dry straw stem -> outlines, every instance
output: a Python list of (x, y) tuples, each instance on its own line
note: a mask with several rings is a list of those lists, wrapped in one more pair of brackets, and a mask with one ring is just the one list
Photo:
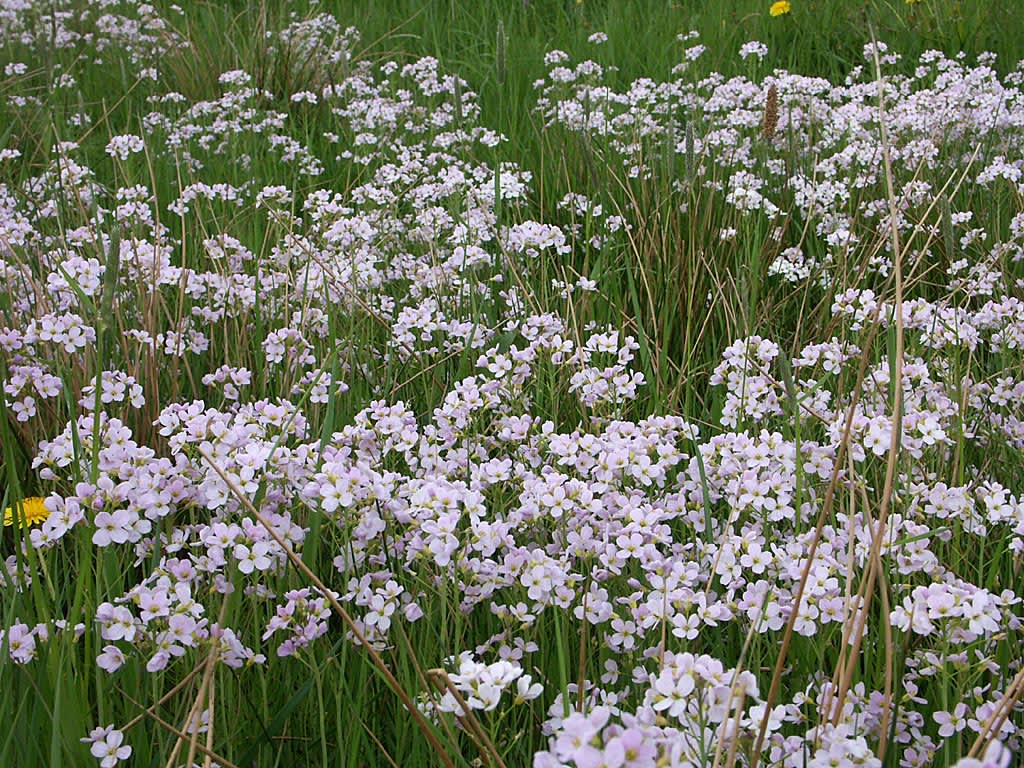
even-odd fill
[[(911, 236), (911, 240), (918, 234), (926, 230), (924, 222), (928, 219), (941, 197), (948, 194), (955, 194), (960, 188), (967, 177), (968, 172), (980, 150), (980, 144), (975, 149), (968, 161), (967, 166), (957, 179), (955, 174), (951, 175), (944, 184), (938, 195), (931, 203), (921, 218), (916, 225), (914, 231)], [(911, 267), (912, 272), (919, 266), (932, 241), (935, 234), (929, 233), (925, 243), (920, 250), (920, 254), (915, 262)], [(850, 635), (848, 631), (850, 628), (848, 624), (844, 629), (846, 632), (842, 643), (841, 658), (843, 658), (846, 650), (846, 644)], [(866, 585), (862, 582), (861, 586), (858, 590), (857, 598), (859, 600), (863, 593), (863, 589)], [(900, 257), (909, 247), (909, 240), (900, 252)], [(920, 164), (914, 175), (914, 179), (916, 179), (921, 170), (922, 166)], [(846, 604), (851, 602), (848, 583)], [(881, 749), (884, 753), (884, 745), (885, 741), (884, 737), (880, 743)], [(886, 647), (887, 656), (891, 655), (892, 647)], [(840, 668), (837, 666), (835, 682), (838, 678)], [(877, 318), (877, 312), (872, 317), (872, 322), (875, 322)], [(882, 718), (886, 720), (889, 716), (888, 710)], [(883, 595), (883, 601), (887, 601), (888, 595)], [(860, 276), (864, 273), (863, 265), (860, 270)], [(874, 251), (877, 252), (880, 246), (876, 246)], [(873, 336), (869, 341), (868, 348), (870, 348), (870, 343), (873, 339)], [(852, 573), (852, 565), (848, 570)], [(891, 673), (891, 670), (887, 670), (887, 675)], [(952, 185), (952, 192), (948, 191)], [(865, 506), (867, 506), (867, 501), (865, 497)], [(888, 629), (891, 634), (891, 626)], [(857, 384), (859, 389), (860, 383)]]
[(356, 715), (353, 715), (364, 731), (375, 745), (388, 764), (394, 768), (400, 768), (381, 742), (377, 736), (366, 724), (363, 720)]
[[(894, 653), (891, 623), (886, 619), (883, 624), (885, 651), (885, 679), (884, 698), (891, 704), (882, 710), (879, 728), (878, 758), (883, 760), (887, 748), (892, 710), (891, 703), (894, 686)], [(850, 483), (860, 494), (867, 527), (871, 524), (870, 507), (866, 485), (862, 478), (858, 481), (852, 456), (849, 460)], [(853, 573), (854, 565), (854, 548), (853, 525), (855, 520), (857, 493), (853, 492), (850, 494), (849, 533), (850, 546), (848, 552), (847, 573)], [(880, 568), (882, 609), (887, 618), (890, 614), (889, 583), (880, 562), (875, 566)], [(845, 636), (840, 648), (840, 655), (836, 671), (841, 667), (847, 647)], [(853, 603), (850, 589), (851, 581), (847, 579), (846, 599), (847, 611)], [(857, 604), (860, 604), (861, 593), (858, 589)], [(833, 692), (837, 680), (833, 678), (833, 688)]]
[(877, 756), (883, 762), (887, 749), (890, 730), (890, 722), (892, 715), (892, 704), (895, 681), (895, 657), (891, 623), (889, 619), (891, 612), (888, 579), (879, 562), (878, 568), (880, 572), (882, 609), (884, 615), (883, 624), (885, 655), (885, 665), (884, 696), (885, 702), (880, 723), (880, 733)]
[(736, 704), (735, 713), (735, 721), (732, 735), (729, 746), (725, 768), (732, 768), (736, 765), (743, 712), (745, 703), (746, 692), (741, 690), (739, 698)]
[[(428, 679), (421, 666), (405, 630), (401, 622), (395, 622), (392, 626), (396, 631), (406, 650), (424, 691), (433, 699), (432, 682)], [(439, 723), (446, 736), (453, 744), (458, 742), (455, 735), (445, 718), (438, 718)], [(373, 735), (374, 742), (382, 749), (379, 740)]]
[(774, 704), (785, 668), (785, 663), (804, 591), (826, 521), (831, 517), (842, 467), (848, 450), (854, 418), (859, 401), (870, 358), (870, 351), (880, 326), (878, 320), (880, 305), (872, 312), (869, 335), (861, 355), (857, 377), (834, 462), (829, 484), (808, 550), (807, 557), (793, 601), (793, 606), (785, 626), (779, 652), (765, 703), (765, 713), (762, 718), (752, 755), (750, 768), (757, 768), (767, 728), (769, 714)]
[(439, 668), (434, 668), (427, 672), (435, 685), (448, 691), (456, 701), (461, 710), (460, 719), (468, 726), (468, 730), (485, 758), (498, 768), (506, 768), (504, 763), (492, 740), (483, 728), (455, 684), (451, 679), (446, 670)]
[[(213, 713), (212, 706), (212, 684), (219, 648), (219, 639), (212, 638), (212, 643), (205, 664), (204, 674), (196, 697), (187, 715), (184, 728), (186, 732), (191, 728), (191, 736), (186, 764), (192, 767), (198, 746), (199, 724), (208, 690), (211, 690), (209, 709), (211, 722)], [(167, 764), (167, 768), (172, 768), (176, 760), (182, 745), (182, 741), (179, 737)], [(222, 626), (228, 601), (227, 595), (222, 602), (217, 622), (218, 627)], [(212, 736), (212, 721), (208, 726), (207, 740)]]
[(155, 713), (157, 709), (168, 701), (190, 683), (194, 678), (204, 667), (204, 665), (198, 665), (169, 691), (165, 694), (153, 705), (131, 720), (119, 730), (126, 732), (143, 720)]
[(1016, 675), (1000, 700), (970, 749), (967, 757), (978, 758), (997, 737), (1001, 729), (1024, 692), (1024, 667)]
[[(135, 699), (127, 693), (124, 689), (119, 687), (118, 690), (128, 701), (143, 710), (144, 714), (166, 730), (178, 737), (179, 741), (190, 738), (188, 734), (181, 731), (157, 715), (156, 713), (144, 708), (143, 704)], [(197, 750), (212, 760), (216, 760), (223, 768), (241, 768), (224, 757), (214, 752), (209, 750), (204, 745), (197, 745)]]
[(362, 632), (348, 613), (337, 600), (333, 593), (301, 559), (245, 495), (237, 485), (216, 463), (204, 449), (199, 448), (199, 453), (214, 471), (225, 483), (230, 491), (246, 509), (267, 531), (272, 538), (282, 549), (295, 568), (319, 590), (355, 638), (358, 644), (365, 649), (373, 664), (384, 678), (387, 684), (399, 699), (446, 768), (454, 768), (452, 761), (445, 752), (443, 747), (425, 719), (377, 651), (366, 639)]
[[(719, 768), (723, 754), (726, 754), (726, 766), (734, 764), (738, 738), (740, 732), (746, 693), (741, 690), (737, 698), (735, 686), (730, 692), (726, 707), (727, 712), (732, 711), (734, 715), (734, 723), (728, 750), (724, 751), (725, 738), (718, 738), (711, 768)], [(721, 736), (724, 736), (729, 719), (727, 716), (720, 726)]]
[(214, 679), (211, 683), (209, 690), (208, 706), (209, 712), (205, 744), (206, 754), (204, 760), (204, 768), (212, 768), (212, 753), (213, 739), (215, 727), (215, 704), (216, 680)]
[[(893, 389), (891, 438), (882, 495), (865, 578), (861, 586), (862, 600), (858, 601), (858, 610), (847, 625), (852, 627), (852, 644), (837, 689), (833, 686), (830, 691), (837, 691), (834, 711), (826, 705), (825, 712), (835, 711), (831, 720), (837, 725), (855, 671), (876, 581), (880, 577), (883, 566), (880, 553), (890, 511), (901, 442), (903, 395), (902, 381), (904, 362), (903, 287), (900, 243), (897, 216), (898, 210), (893, 179), (889, 144), (885, 121), (884, 82), (876, 43), (871, 29), (878, 96), (879, 128), (889, 210), (890, 234), (893, 257), (895, 336), (894, 359), (890, 361), (893, 371), (891, 378)], [(887, 632), (886, 665), (886, 680), (891, 683), (892, 671), (890, 667), (893, 659), (890, 628)], [(891, 704), (891, 685), (888, 685), (882, 710), (888, 710)], [(844, 626), (844, 648), (850, 634)], [(888, 626), (889, 617), (887, 612), (881, 619)]]
[[(736, 683), (741, 672), (744, 668), (748, 651), (754, 636), (761, 622), (752, 623), (746, 636), (730, 682), (730, 691), (726, 706), (727, 712), (731, 709), (738, 690), (740, 698), (736, 711), (736, 725), (733, 731), (726, 759), (726, 768), (731, 768), (735, 764), (740, 732), (740, 723), (746, 696), (744, 689), (737, 689)], [(716, 747), (712, 768), (718, 768), (722, 753), (723, 742), (720, 738)], [(761, 605), (761, 614), (763, 622), (764, 607), (767, 602), (767, 594)]]
[[(584, 712), (585, 702), (586, 668), (587, 654), (587, 644), (589, 640), (589, 622), (586, 618), (589, 583), (584, 586), (582, 601), (582, 612), (583, 618), (578, 653), (579, 669), (577, 682), (578, 692), (576, 710), (580, 713)], [(662, 652), (665, 647), (662, 643)]]
[[(888, 734), (884, 727), (891, 716), (891, 699), (894, 676), (891, 626), (888, 621), (888, 588), (880, 557), (881, 542), (884, 537), (884, 528), (873, 538), (867, 577), (861, 583), (858, 589), (857, 600), (864, 608), (854, 616), (854, 625), (848, 622), (845, 626), (841, 643), (840, 660), (833, 675), (833, 686), (828, 693), (830, 699), (834, 696), (836, 687), (841, 681), (840, 674), (847, 681), (834, 716), (838, 718), (852, 676), (861, 637), (857, 639), (853, 650), (846, 656), (848, 644), (856, 624), (858, 634), (862, 635), (867, 616), (867, 608), (873, 595), (873, 585), (876, 572), (883, 583), (883, 599), (886, 664), (886, 707), (883, 713), (883, 733), (879, 743), (879, 757), (884, 757)], [(900, 246), (895, 213), (897, 208), (888, 150), (888, 142), (883, 123), (883, 161), (885, 165), (889, 204), (895, 269), (892, 279), (903, 279), (902, 258), (909, 246), (909, 242)], [(910, 239), (925, 229), (924, 224), (941, 199), (948, 195), (947, 191), (951, 185), (953, 195), (959, 190), (980, 150), (980, 144), (974, 150), (959, 178), (954, 183), (955, 173), (948, 178), (915, 227)], [(902, 283), (895, 302), (897, 329), (898, 362), (902, 363), (903, 358), (902, 349), (903, 336), (902, 327)], [(930, 231), (916, 261), (911, 266), (911, 273), (918, 267), (935, 236)], [(883, 498), (880, 510), (879, 521), (891, 500), (891, 484), (888, 491), (883, 490)], [(897, 442), (898, 434), (894, 429), (893, 440)], [(861, 601), (865, 594), (870, 594), (865, 603)], [(898, 379), (900, 394), (902, 379), (901, 374)], [(869, 505), (865, 495), (864, 502), (865, 510)], [(880, 73), (880, 67), (876, 60), (876, 72)], [(887, 464), (887, 482), (895, 480), (889, 477)], [(920, 164), (913, 178), (922, 170)], [(892, 451), (890, 451), (890, 460), (895, 462)], [(847, 664), (844, 669), (843, 662), (844, 658)], [(830, 704), (824, 710), (829, 712)]]

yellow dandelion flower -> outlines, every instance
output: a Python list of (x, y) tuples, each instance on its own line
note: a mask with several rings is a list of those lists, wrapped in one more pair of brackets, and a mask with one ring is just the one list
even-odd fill
[(791, 3), (787, 0), (778, 0), (772, 4), (769, 10), (770, 16), (775, 17), (781, 16), (790, 13), (791, 9)]
[[(41, 497), (30, 497), (25, 499), (17, 505), (19, 509), (19, 527), (23, 528), (44, 523), (49, 516), (49, 511), (45, 506), (45, 499)], [(4, 512), (3, 524), (5, 527), (14, 525), (15, 514), (13, 507), (7, 507)]]

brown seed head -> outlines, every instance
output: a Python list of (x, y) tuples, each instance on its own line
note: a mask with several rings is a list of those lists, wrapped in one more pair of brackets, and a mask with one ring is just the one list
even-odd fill
[(769, 88), (766, 99), (764, 117), (762, 127), (762, 136), (766, 139), (771, 139), (774, 135), (778, 126), (779, 116), (779, 96), (776, 84), (772, 83)]

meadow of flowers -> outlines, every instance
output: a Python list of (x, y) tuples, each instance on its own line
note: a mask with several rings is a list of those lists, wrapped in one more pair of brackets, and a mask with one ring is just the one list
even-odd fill
[[(1024, 65), (950, 37), (929, 48), (930, 0), (893, 9), (903, 28), (865, 23), (850, 60), (778, 58), (808, 3), (749, 3), (766, 34), (730, 47), (698, 23), (671, 30), (666, 53), (623, 69), (630, 32), (587, 3), (510, 4), (472, 66), (446, 54), (441, 31), (433, 55), (404, 42), (400, 17), (374, 40), (328, 3), (150, 4), (129, 0), (0, 0), (0, 507), (0, 764), (23, 766), (514, 766), (595, 768), (1004, 767), (1015, 763), (1024, 733), (1024, 481)], [(516, 47), (549, 10), (572, 46)]]

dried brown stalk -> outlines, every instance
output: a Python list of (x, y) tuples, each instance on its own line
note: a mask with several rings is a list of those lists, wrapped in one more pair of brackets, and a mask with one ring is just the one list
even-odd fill
[[(149, 709), (145, 709), (143, 704), (132, 697), (122, 688), (118, 688), (119, 692), (131, 703), (143, 710), (144, 715), (150, 718), (164, 729), (177, 736), (180, 741), (189, 738), (189, 735), (181, 731), (160, 717)], [(224, 768), (240, 768), (238, 766), (219, 754), (208, 750), (204, 745), (197, 745), (197, 750), (207, 756), (216, 761)]]
[(422, 714), (402, 687), (378, 652), (367, 640), (365, 636), (346, 610), (338, 601), (334, 594), (298, 556), (287, 541), (282, 537), (244, 494), (234, 481), (221, 469), (205, 450), (200, 448), (199, 453), (214, 471), (225, 483), (231, 492), (254, 518), (265, 528), (273, 540), (282, 548), (292, 565), (318, 589), (355, 638), (358, 644), (365, 649), (372, 662), (410, 715), (431, 746), (437, 756), (447, 768), (455, 767)]
[(972, 758), (978, 758), (996, 737), (1018, 701), (1024, 693), (1024, 668), (1022, 668), (1013, 679), (974, 742), (968, 754)]
[[(877, 82), (880, 137), (888, 200), (891, 242), (893, 258), (895, 348), (892, 377), (893, 393), (891, 439), (887, 461), (884, 485), (865, 578), (861, 590), (863, 597), (853, 618), (852, 646), (836, 690), (833, 723), (838, 722), (855, 670), (876, 582), (882, 576), (881, 545), (885, 535), (894, 489), (901, 438), (903, 395), (902, 381), (904, 361), (903, 290), (901, 249), (897, 214), (898, 210), (885, 119), (884, 84), (876, 43), (873, 47)], [(890, 646), (886, 649), (887, 677), (891, 679), (892, 650)], [(883, 706), (887, 709), (891, 704), (891, 686)], [(850, 636), (844, 627), (844, 638)], [(889, 622), (886, 614), (882, 622)]]
[(466, 726), (475, 739), (487, 759), (499, 768), (507, 768), (496, 747), (473, 713), (462, 694), (444, 669), (436, 668), (428, 671), (427, 673), (439, 688), (446, 689), (456, 701), (461, 711), (460, 719)]

